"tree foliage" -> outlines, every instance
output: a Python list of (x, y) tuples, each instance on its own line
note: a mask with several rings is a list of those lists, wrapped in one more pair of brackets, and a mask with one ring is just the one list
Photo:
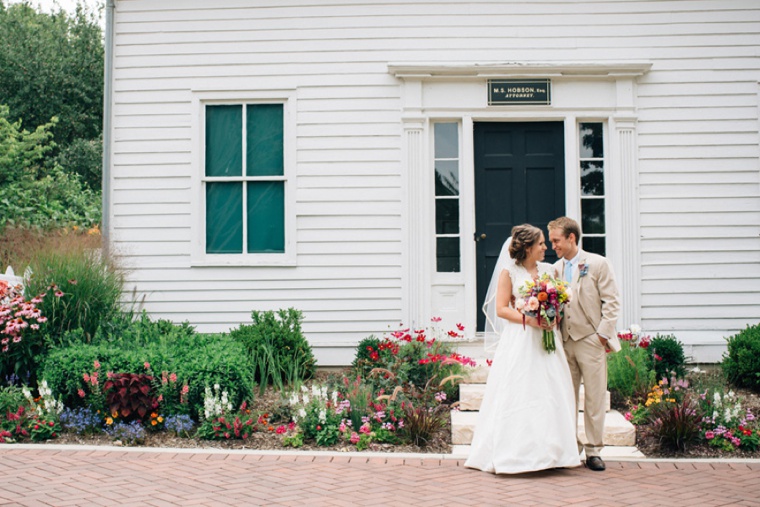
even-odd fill
[(62, 148), (77, 139), (96, 139), (102, 131), (104, 50), (102, 40), (102, 32), (95, 13), (89, 11), (80, 5), (72, 16), (62, 10), (52, 14), (38, 12), (27, 2), (7, 6), (0, 0), (0, 96), (9, 109), (10, 118), (14, 121), (21, 118), (26, 126), (45, 125), (54, 115), (60, 119), (52, 131), (53, 141)]
[(56, 118), (31, 132), (22, 129), (21, 121), (11, 122), (8, 118), (8, 107), (0, 104), (0, 231), (6, 226), (43, 228), (76, 225), (88, 227), (100, 221), (100, 196), (84, 186), (78, 175), (65, 172), (59, 165), (45, 166), (45, 157), (53, 148), (51, 129), (56, 124)]

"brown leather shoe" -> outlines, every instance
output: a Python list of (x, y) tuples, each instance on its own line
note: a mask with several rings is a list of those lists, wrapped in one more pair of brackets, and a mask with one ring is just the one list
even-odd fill
[(593, 456), (586, 459), (586, 465), (590, 470), (595, 471), (602, 471), (606, 470), (605, 464), (601, 457), (597, 456)]

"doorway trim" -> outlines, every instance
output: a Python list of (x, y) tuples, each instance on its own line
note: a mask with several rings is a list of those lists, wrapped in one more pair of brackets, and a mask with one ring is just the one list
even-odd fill
[[(608, 198), (617, 205), (608, 207), (607, 228), (620, 233), (608, 235), (608, 257), (615, 268), (622, 294), (623, 306), (619, 321), (621, 325), (640, 321), (640, 269), (638, 183), (638, 158), (636, 146), (636, 80), (653, 66), (648, 62), (515, 62), (442, 65), (414, 64), (388, 64), (389, 72), (401, 81), (402, 174), (406, 179), (404, 210), (406, 222), (405, 246), (402, 256), (404, 265), (402, 306), (404, 321), (417, 326), (426, 325), (437, 309), (432, 303), (438, 286), (451, 297), (456, 287), (461, 288), (461, 298), (449, 298), (462, 303), (461, 319), (465, 325), (467, 338), (473, 339), (476, 320), (475, 245), (472, 239), (475, 227), (473, 122), (497, 121), (501, 122), (562, 121), (565, 129), (566, 215), (580, 218), (577, 130), (579, 120), (605, 122), (607, 136), (606, 165), (610, 170)], [(461, 153), (460, 184), (461, 272), (457, 274), (435, 273), (435, 249), (432, 231), (434, 217), (432, 191), (432, 122), (461, 121)], [(487, 80), (500, 78), (549, 78), (557, 85), (553, 93), (554, 104), (533, 106), (488, 106), (487, 101)], [(601, 99), (572, 92), (603, 83), (609, 93)], [(558, 94), (563, 84), (569, 92)]]

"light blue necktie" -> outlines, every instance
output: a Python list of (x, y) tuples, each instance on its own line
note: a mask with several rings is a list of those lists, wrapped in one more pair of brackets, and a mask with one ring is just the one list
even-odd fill
[(572, 282), (573, 269), (573, 265), (572, 261), (566, 261), (565, 266), (565, 278), (568, 283)]

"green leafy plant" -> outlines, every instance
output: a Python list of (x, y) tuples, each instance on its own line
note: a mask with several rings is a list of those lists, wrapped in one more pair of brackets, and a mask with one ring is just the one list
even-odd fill
[(105, 393), (108, 410), (113, 418), (119, 417), (125, 421), (137, 420), (145, 422), (149, 415), (158, 408), (158, 402), (152, 393), (152, 377), (146, 374), (128, 373), (109, 374), (108, 379), (103, 386), (103, 392)]
[(633, 398), (639, 402), (644, 399), (648, 390), (655, 382), (656, 374), (652, 366), (651, 358), (646, 349), (633, 344), (629, 341), (621, 341), (621, 350), (614, 354), (607, 354), (608, 388), (612, 396), (618, 398), (619, 403)]
[(651, 339), (651, 341), (647, 349), (650, 354), (657, 378), (668, 378), (673, 374), (679, 378), (683, 378), (686, 373), (685, 366), (686, 360), (682, 344), (672, 335), (658, 335)]
[[(456, 353), (452, 344), (444, 342), (440, 331), (434, 328), (414, 330), (406, 329), (393, 332), (389, 336), (379, 340), (373, 336), (368, 337), (359, 344), (353, 364), (357, 374), (372, 382), (375, 391), (392, 392), (398, 385), (406, 388), (411, 385), (420, 388), (431, 384), (430, 379), (435, 378), (452, 380), (443, 384), (448, 400), (455, 401), (458, 396), (457, 385), (465, 366), (475, 366), (475, 362), (470, 358)], [(458, 336), (458, 332), (452, 330), (445, 334), (452, 337)], [(458, 331), (462, 331), (464, 327), (460, 326)]]
[(262, 394), (266, 384), (271, 384), (282, 391), (286, 380), (291, 384), (313, 376), (316, 364), (310, 345), (303, 335), (301, 329), (302, 313), (292, 308), (285, 310), (260, 312), (254, 310), (251, 315), (253, 322), (252, 326), (244, 324), (229, 333), (232, 338), (245, 346), (254, 369), (254, 376)]
[(745, 387), (760, 392), (760, 323), (747, 327), (735, 335), (727, 339), (727, 350), (723, 357), (721, 365), (723, 371), (729, 382), (737, 387)]

